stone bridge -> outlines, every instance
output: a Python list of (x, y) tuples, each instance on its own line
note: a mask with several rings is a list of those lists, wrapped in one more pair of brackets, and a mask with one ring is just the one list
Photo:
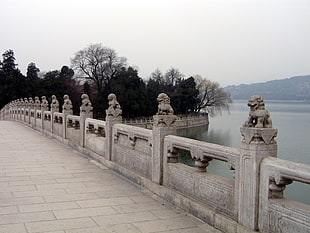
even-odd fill
[[(92, 107), (87, 95), (83, 94), (80, 115), (72, 115), (72, 105), (68, 96), (64, 96), (64, 104), (60, 113), (57, 99), (53, 95), (49, 110), (46, 98), (24, 99), (14, 101), (6, 105), (0, 112), (0, 119), (5, 120), (0, 124), (1, 150), (1, 188), (9, 192), (1, 191), (0, 214), (7, 213), (0, 220), (0, 232), (161, 232), (254, 232), (310, 232), (310, 206), (284, 198), (283, 193), (285, 186), (295, 181), (310, 184), (310, 166), (283, 160), (277, 158), (276, 129), (272, 128), (272, 122), (261, 97), (253, 96), (249, 102), (250, 111), (249, 118), (240, 129), (243, 138), (239, 149), (232, 148), (176, 136), (175, 116), (166, 95), (162, 95), (162, 99), (158, 98), (159, 104), (159, 111), (154, 117), (153, 130), (122, 124), (121, 108), (114, 94), (109, 95), (109, 107), (106, 111), (107, 116), (105, 121), (92, 119)], [(219, 160), (227, 163), (227, 169), (232, 170), (234, 174), (233, 180), (206, 172), (210, 160)], [(177, 162), (181, 151), (187, 151), (195, 161), (196, 167), (191, 167)], [(81, 165), (78, 153), (88, 158), (90, 162)], [(15, 222), (10, 214), (17, 214), (21, 220)], [(183, 210), (172, 210), (170, 204)], [(33, 131), (25, 130), (24, 126), (31, 127)], [(199, 219), (188, 216), (184, 213), (190, 213)], [(7, 172), (17, 173), (8, 177)], [(162, 204), (155, 203), (154, 199), (160, 200)], [(30, 218), (41, 220), (30, 222)], [(13, 223), (10, 225), (1, 225), (5, 223)], [(51, 149), (48, 144), (54, 145)]]

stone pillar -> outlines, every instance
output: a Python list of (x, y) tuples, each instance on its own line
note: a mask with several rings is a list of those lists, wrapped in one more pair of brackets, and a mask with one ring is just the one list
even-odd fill
[(108, 102), (109, 106), (107, 110), (106, 111), (106, 117), (105, 140), (105, 144), (104, 148), (105, 152), (105, 156), (108, 160), (112, 160), (112, 149), (114, 137), (113, 134), (113, 125), (117, 123), (121, 123), (122, 121), (122, 112), (121, 107), (117, 99), (115, 94), (112, 93), (108, 95)]
[(51, 105), (50, 110), (51, 108), (51, 133), (53, 133), (53, 128), (54, 122), (53, 113), (55, 112), (59, 112), (59, 103), (56, 96), (54, 95), (52, 95)]
[(10, 120), (14, 120), (14, 116), (15, 106), (15, 101), (12, 101), (10, 104), (10, 113), (9, 118)]
[(176, 135), (176, 127), (173, 123), (176, 121), (177, 117), (173, 114), (174, 112), (170, 104), (170, 98), (164, 93), (160, 93), (157, 99), (158, 103), (158, 110), (157, 114), (153, 116), (154, 124), (153, 123), (152, 155), (152, 181), (158, 184), (162, 184), (163, 178), (163, 162), (164, 144), (164, 140), (165, 136), (170, 135)]
[(81, 98), (82, 100), (82, 104), (80, 107), (80, 146), (84, 147), (85, 143), (85, 132), (86, 134), (85, 127), (85, 122), (86, 118), (93, 118), (93, 108), (91, 103), (87, 94), (82, 94)]
[(68, 95), (64, 95), (63, 100), (64, 98), (64, 103), (62, 107), (62, 113), (63, 117), (62, 121), (63, 131), (63, 139), (66, 139), (66, 133), (67, 125), (66, 125), (67, 123), (66, 119), (68, 115), (73, 115), (73, 107), (72, 102), (69, 97)]
[(28, 115), (29, 113), (29, 118), (27, 123), (29, 123), (30, 127), (35, 127), (31, 125), (31, 110), (34, 109), (34, 102), (32, 98), (33, 97), (29, 97), (29, 111)]
[(19, 121), (20, 121), (21, 107), (22, 109), (21, 105), (21, 102), (18, 98), (17, 102), (16, 106), (17, 105), (16, 120)]
[(41, 104), (40, 100), (38, 96), (35, 96), (34, 107), (35, 111), (34, 109), (34, 126), (35, 130), (37, 128), (36, 123), (37, 125), (37, 110), (40, 110), (41, 108)]
[(20, 101), (20, 121), (23, 122), (24, 120), (25, 108), (25, 104), (23, 98), (21, 98)]
[(249, 115), (249, 119), (245, 122), (244, 126), (240, 128), (241, 134), (243, 137), (240, 148), (240, 165), (239, 186), (240, 190), (239, 195), (238, 222), (245, 226), (254, 230), (258, 230), (259, 193), (260, 177), (260, 166), (263, 159), (267, 157), (277, 157), (277, 144), (274, 139), (277, 134), (277, 129), (272, 128), (272, 125), (269, 112), (265, 109), (263, 99), (259, 96), (252, 96), (249, 101), (248, 105), (251, 109)]
[(27, 117), (29, 117), (29, 103), (27, 98), (24, 98), (24, 112), (23, 121), (24, 123), (27, 122)]
[(49, 110), (49, 104), (45, 96), (42, 96), (41, 99), (41, 118), (42, 132), (44, 131), (44, 112)]

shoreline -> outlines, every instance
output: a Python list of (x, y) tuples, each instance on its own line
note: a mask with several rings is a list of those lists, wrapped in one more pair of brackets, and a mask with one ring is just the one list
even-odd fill
[[(264, 101), (272, 102), (277, 103), (310, 103), (310, 100), (276, 100), (268, 99), (264, 99)], [(234, 102), (235, 101), (248, 101), (248, 99), (233, 99), (233, 104)]]

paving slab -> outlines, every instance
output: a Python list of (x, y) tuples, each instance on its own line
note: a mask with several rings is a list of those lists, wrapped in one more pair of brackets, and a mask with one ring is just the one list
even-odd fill
[(61, 143), (56, 140), (17, 122), (7, 121), (0, 121), (0, 232), (29, 233), (42, 232), (57, 233), (105, 233), (109, 232), (122, 233), (170, 232), (181, 233), (191, 232), (195, 233), (220, 232), (204, 222), (177, 208), (146, 190), (115, 173), (102, 165), (98, 165), (72, 148)]

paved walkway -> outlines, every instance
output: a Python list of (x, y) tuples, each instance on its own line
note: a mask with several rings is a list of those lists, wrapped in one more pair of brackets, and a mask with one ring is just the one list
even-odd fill
[(124, 232), (128, 233), (149, 232), (194, 233), (219, 232), (200, 220), (172, 206), (148, 191), (143, 189), (105, 167), (87, 159), (78, 152), (17, 122), (0, 121), (0, 233), (31, 233), (35, 232), (72, 233), (90, 233)]

